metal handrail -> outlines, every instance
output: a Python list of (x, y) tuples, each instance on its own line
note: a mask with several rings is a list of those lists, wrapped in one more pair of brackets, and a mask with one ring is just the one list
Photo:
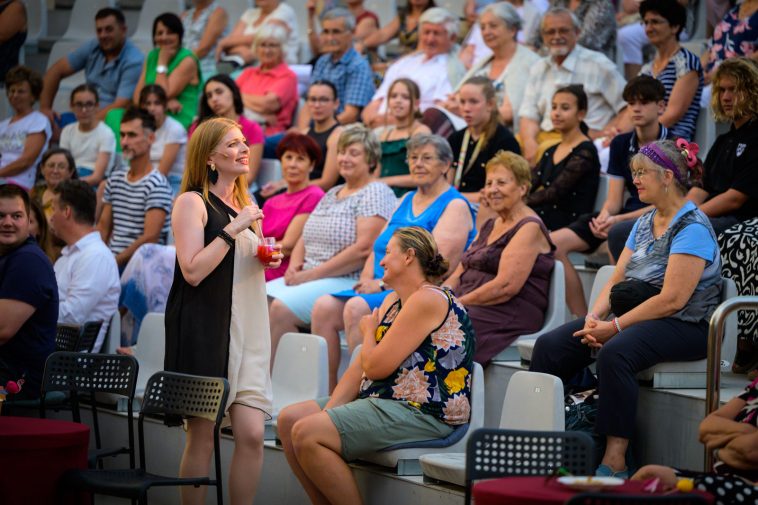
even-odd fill
[[(710, 320), (707, 347), (707, 375), (705, 413), (706, 417), (719, 408), (720, 398), (720, 368), (722, 343), (724, 338), (726, 319), (733, 311), (749, 309), (758, 310), (758, 296), (738, 296), (729, 299), (718, 306)], [(711, 471), (713, 464), (713, 452), (705, 448), (705, 471)]]

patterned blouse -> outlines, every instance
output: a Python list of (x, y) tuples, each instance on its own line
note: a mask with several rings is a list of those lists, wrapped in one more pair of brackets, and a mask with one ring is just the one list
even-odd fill
[[(428, 335), (418, 348), (406, 359), (395, 372), (383, 379), (373, 380), (364, 377), (360, 385), (359, 398), (373, 397), (406, 402), (425, 414), (432, 415), (448, 425), (460, 425), (469, 422), (471, 377), (473, 370), (473, 358), (475, 346), (473, 327), (465, 309), (449, 290), (429, 287), (444, 295), (448, 302), (448, 312), (442, 324)], [(376, 331), (376, 342), (381, 341), (402, 308), (399, 298), (387, 311)]]
[(709, 60), (704, 71), (710, 72), (726, 59), (739, 56), (751, 56), (755, 51), (758, 34), (758, 10), (745, 19), (739, 19), (739, 4), (726, 13), (721, 22), (714, 27), (714, 33), (708, 44)]
[[(338, 193), (343, 186), (339, 185), (333, 188), (322, 198), (305, 223), (302, 235), (305, 247), (304, 270), (312, 269), (328, 260), (347, 247), (355, 243), (357, 238), (357, 218), (378, 216), (388, 221), (395, 209), (397, 201), (393, 192), (385, 183), (371, 182), (356, 192), (344, 198), (338, 198)], [(345, 277), (358, 279), (360, 272), (360, 268)]]

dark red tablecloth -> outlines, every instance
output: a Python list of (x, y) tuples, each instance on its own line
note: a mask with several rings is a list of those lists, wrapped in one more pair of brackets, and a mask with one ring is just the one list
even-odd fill
[[(473, 495), (477, 505), (562, 505), (573, 496), (581, 492), (573, 490), (561, 484), (554, 479), (546, 481), (545, 477), (505, 477), (476, 483), (473, 488)], [(626, 481), (624, 484), (601, 491), (608, 492), (631, 494), (647, 494), (642, 489), (644, 482), (640, 481)], [(705, 493), (700, 493), (710, 503), (714, 502), (712, 497)]]
[(58, 494), (58, 485), (61, 475), (68, 469), (87, 468), (87, 458), (89, 439), (89, 426), (66, 421), (16, 417), (0, 417), (0, 502), (4, 505), (57, 505), (61, 503), (73, 503), (76, 499), (85, 497), (69, 496), (65, 500)]

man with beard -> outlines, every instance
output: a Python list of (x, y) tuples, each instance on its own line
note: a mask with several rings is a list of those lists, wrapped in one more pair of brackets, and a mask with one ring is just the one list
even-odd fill
[(147, 111), (132, 107), (125, 112), (120, 127), (120, 134), (123, 156), (128, 165), (115, 170), (108, 179), (105, 189), (103, 210), (98, 223), (98, 228), (102, 237), (115, 256), (120, 270), (124, 268), (138, 247), (145, 243), (158, 243), (165, 244), (169, 231), (172, 200), (172, 190), (167, 180), (150, 162), (150, 148), (154, 140), (156, 127), (155, 120)]
[(62, 79), (84, 69), (86, 82), (97, 88), (100, 108), (97, 112), (97, 120), (104, 120), (106, 115), (111, 109), (127, 107), (130, 103), (136, 85), (140, 76), (143, 60), (143, 56), (139, 49), (127, 39), (127, 28), (124, 15), (120, 10), (108, 7), (99, 10), (95, 16), (96, 37), (88, 41), (71, 53), (57, 61), (45, 74), (43, 90), (40, 99), (40, 109), (52, 122), (55, 114), (52, 107)]
[(560, 141), (560, 135), (554, 131), (550, 117), (551, 100), (556, 89), (571, 84), (581, 84), (588, 98), (588, 110), (584, 121), (589, 128), (589, 136), (594, 139), (603, 136), (603, 131), (609, 127), (616, 127), (622, 131), (630, 129), (619, 125), (620, 113), (626, 105), (622, 97), (625, 82), (613, 62), (600, 52), (589, 50), (577, 44), (580, 26), (576, 16), (568, 9), (556, 7), (547, 11), (543, 16), (540, 29), (549, 54), (536, 63), (530, 71), (529, 80), (519, 112), (519, 132), (524, 156), (532, 165), (537, 162), (542, 151), (551, 145)]
[(20, 186), (6, 184), (0, 186), (0, 385), (5, 385), (7, 381), (25, 379), (25, 385), (15, 399), (38, 398), (45, 361), (48, 355), (54, 351), (58, 309), (58, 292), (52, 265), (42, 250), (30, 235), (30, 202), (28, 194)]
[(96, 201), (95, 192), (88, 184), (80, 180), (67, 180), (60, 183), (53, 189), (52, 212), (50, 219), (51, 228), (56, 237), (64, 243), (61, 256), (54, 265), (56, 280), (58, 285), (59, 305), (58, 322), (80, 325), (88, 321), (104, 321), (93, 348), (93, 352), (100, 352), (107, 330), (108, 322), (117, 309), (121, 289), (116, 261), (94, 226)]

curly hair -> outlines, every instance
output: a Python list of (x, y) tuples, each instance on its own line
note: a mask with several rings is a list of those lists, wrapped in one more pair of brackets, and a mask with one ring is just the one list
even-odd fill
[[(758, 117), (758, 63), (751, 59), (744, 57), (737, 57), (725, 60), (718, 67), (712, 81), (712, 93), (711, 104), (716, 121), (731, 121), (735, 119), (747, 117)], [(725, 76), (732, 78), (735, 82), (735, 97), (732, 114), (725, 113), (721, 104), (721, 81)]]

